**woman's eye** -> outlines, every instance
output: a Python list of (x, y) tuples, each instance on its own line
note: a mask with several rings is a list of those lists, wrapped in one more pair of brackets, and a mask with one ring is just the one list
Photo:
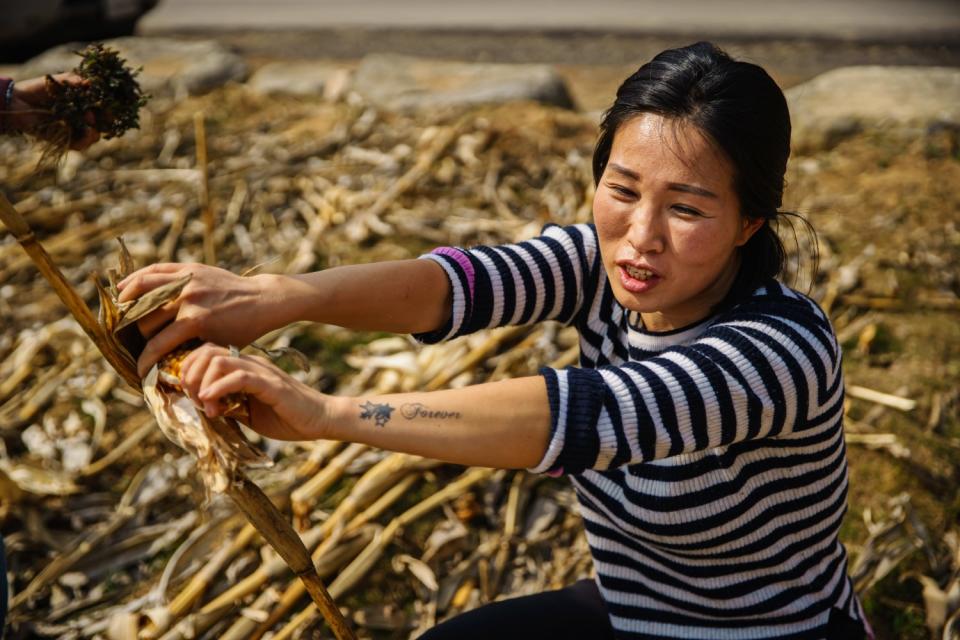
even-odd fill
[(699, 211), (695, 209), (686, 206), (680, 205), (674, 205), (674, 209), (679, 212), (685, 215), (703, 217), (703, 214)]
[(636, 196), (635, 192), (625, 187), (618, 185), (608, 185), (611, 190), (618, 195), (627, 198), (632, 198)]

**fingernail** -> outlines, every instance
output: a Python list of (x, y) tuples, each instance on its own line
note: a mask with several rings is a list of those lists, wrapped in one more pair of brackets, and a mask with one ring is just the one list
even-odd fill
[(204, 411), (208, 416), (213, 417), (216, 415), (217, 406), (216, 403), (210, 402), (206, 402), (204, 405)]

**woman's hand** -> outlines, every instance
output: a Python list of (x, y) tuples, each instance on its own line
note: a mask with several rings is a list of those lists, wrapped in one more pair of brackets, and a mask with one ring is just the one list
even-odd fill
[(177, 299), (151, 313), (138, 321), (138, 328), (148, 342), (138, 361), (138, 371), (141, 379), (160, 358), (188, 340), (195, 338), (223, 345), (231, 344), (244, 346), (273, 329), (287, 323), (279, 319), (280, 308), (275, 285), (267, 286), (262, 276), (242, 277), (225, 270), (200, 264), (185, 264), (163, 263), (149, 266), (130, 275), (118, 284), (121, 302), (137, 298), (145, 293), (189, 274), (193, 276)]
[(177, 299), (138, 321), (139, 330), (149, 341), (138, 362), (138, 370), (141, 377), (164, 355), (189, 339), (195, 338), (223, 345), (245, 345), (268, 332), (296, 321), (306, 320), (360, 330), (388, 331), (400, 333), (431, 331), (443, 325), (451, 313), (452, 297), (449, 281), (442, 267), (433, 261), (412, 259), (399, 261), (337, 267), (307, 274), (283, 275), (266, 274), (250, 277), (240, 277), (225, 270), (198, 264), (158, 264), (139, 270), (119, 283), (122, 303), (189, 274), (193, 276)]
[[(49, 119), (47, 113), (51, 104), (51, 96), (47, 89), (47, 77), (38, 77), (15, 82), (10, 104), (4, 116), (8, 127), (12, 131), (32, 134), (42, 137), (43, 132), (36, 127)], [(70, 140), (70, 149), (83, 150), (99, 140), (100, 132), (94, 127), (95, 117), (93, 113), (87, 113), (85, 118), (88, 125), (80, 136)], [(81, 84), (86, 81), (75, 73), (63, 73), (52, 76), (57, 82), (69, 84)]]
[(208, 343), (190, 353), (181, 365), (181, 385), (189, 397), (200, 405), (204, 412), (212, 418), (222, 412), (221, 399), (230, 394), (245, 394), (249, 402), (249, 426), (266, 437), (281, 440), (311, 440), (323, 437), (330, 398), (294, 378), (263, 358), (244, 355), (231, 355), (227, 349)]

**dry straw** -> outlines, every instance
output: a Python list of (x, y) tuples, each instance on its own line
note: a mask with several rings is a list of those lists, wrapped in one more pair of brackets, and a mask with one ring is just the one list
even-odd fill
[[(338, 640), (353, 640), (355, 636), (326, 589), (305, 546), (288, 521), (257, 485), (250, 480), (241, 469), (234, 449), (223, 446), (219, 440), (211, 438), (210, 444), (219, 462), (216, 475), (223, 481), (220, 486), (264, 538), (276, 551), (299, 579)], [(144, 391), (137, 374), (134, 355), (123, 347), (117, 332), (129, 325), (131, 320), (124, 324), (124, 314), (131, 306), (118, 306), (115, 287), (108, 292), (97, 282), (101, 301), (100, 323), (96, 321), (86, 304), (74, 290), (39, 242), (27, 223), (4, 196), (0, 193), (0, 218), (31, 258), (83, 329), (115, 370), (131, 387)], [(148, 306), (136, 308), (142, 316), (160, 306), (180, 292), (173, 290), (154, 300)], [(120, 276), (126, 276), (133, 266), (124, 248)], [(107, 528), (106, 535), (123, 524), (124, 518), (118, 517)], [(18, 596), (12, 605), (17, 606), (31, 596), (29, 590)], [(184, 441), (165, 431), (166, 435), (182, 446)], [(71, 556), (66, 555), (63, 562), (69, 562)], [(50, 565), (53, 570), (60, 570), (58, 566)]]

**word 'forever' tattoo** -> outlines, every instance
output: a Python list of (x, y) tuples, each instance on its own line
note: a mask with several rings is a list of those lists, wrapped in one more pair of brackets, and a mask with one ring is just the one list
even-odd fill
[(360, 418), (366, 420), (373, 419), (377, 427), (384, 427), (391, 418), (391, 414), (395, 408), (387, 404), (376, 404), (368, 401), (360, 406), (361, 410)]
[(406, 403), (400, 407), (400, 411), (404, 418), (409, 419), (421, 418), (436, 419), (459, 419), (461, 416), (461, 412), (440, 410), (433, 410), (421, 403)]

